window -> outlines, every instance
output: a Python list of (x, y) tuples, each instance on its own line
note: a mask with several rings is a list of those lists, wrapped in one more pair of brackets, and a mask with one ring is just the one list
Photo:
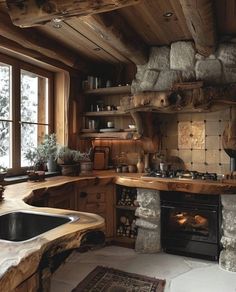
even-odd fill
[(37, 146), (42, 140), (44, 135), (53, 131), (51, 108), (52, 100), (52, 87), (53, 77), (52, 73), (22, 62), (0, 55), (0, 165), (9, 168), (13, 173), (17, 173), (24, 167), (28, 166), (29, 162), (25, 159), (24, 154), (27, 149)]

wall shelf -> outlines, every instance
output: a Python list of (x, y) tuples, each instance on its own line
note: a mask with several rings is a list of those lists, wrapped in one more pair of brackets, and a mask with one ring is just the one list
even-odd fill
[(91, 95), (95, 96), (100, 95), (108, 95), (113, 94), (111, 95), (118, 94), (130, 94), (131, 92), (131, 86), (129, 85), (127, 86), (120, 86), (114, 87), (100, 88), (89, 90), (84, 91), (84, 94), (92, 96)]
[(134, 132), (108, 132), (106, 133), (82, 133), (81, 132), (80, 137), (84, 139), (85, 138), (105, 139), (107, 138), (110, 139), (118, 139), (123, 140), (132, 139), (134, 135)]
[(129, 113), (122, 111), (114, 110), (112, 111), (106, 111), (90, 112), (86, 112), (85, 111), (84, 116), (89, 116), (93, 117), (100, 116), (120, 116), (129, 115)]

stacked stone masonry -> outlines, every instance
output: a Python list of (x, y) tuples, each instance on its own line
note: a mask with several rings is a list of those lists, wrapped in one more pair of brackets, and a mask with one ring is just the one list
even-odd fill
[(135, 246), (135, 250), (138, 252), (151, 253), (159, 252), (161, 250), (160, 235), (161, 231), (160, 220), (160, 192), (156, 190), (144, 189), (139, 188), (137, 191), (137, 201), (139, 202), (139, 206), (136, 210), (135, 215), (139, 218), (136, 220), (136, 224), (138, 227), (138, 233)]
[(148, 63), (144, 65), (138, 65), (136, 77), (132, 84), (132, 94), (147, 91), (159, 91), (170, 90), (173, 84), (177, 82), (188, 82), (200, 80), (203, 80), (206, 85), (224, 84), (235, 83), (236, 81), (236, 46), (235, 39), (228, 40), (220, 43), (215, 53), (206, 58), (198, 53), (197, 53), (193, 42), (189, 41), (181, 41), (172, 43), (170, 47), (166, 46), (156, 47), (152, 47), (151, 49)]

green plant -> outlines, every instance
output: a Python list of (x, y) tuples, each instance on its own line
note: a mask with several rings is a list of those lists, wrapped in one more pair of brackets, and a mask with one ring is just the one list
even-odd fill
[(58, 163), (63, 164), (73, 164), (77, 163), (81, 161), (89, 161), (91, 160), (91, 156), (92, 148), (88, 151), (90, 152), (85, 152), (83, 153), (77, 150), (73, 150), (66, 146), (60, 146), (58, 149), (56, 157), (58, 161)]
[(27, 161), (29, 161), (30, 165), (30, 168), (35, 169), (36, 169), (37, 164), (41, 163), (39, 162), (43, 163), (45, 162), (44, 159), (44, 157), (42, 157), (40, 152), (38, 148), (36, 147), (31, 147), (29, 148), (25, 151), (24, 156)]
[(54, 133), (50, 134), (46, 134), (44, 138), (44, 140), (38, 147), (38, 151), (40, 152), (41, 156), (45, 158), (45, 160), (47, 160), (51, 157), (54, 157), (52, 158), (56, 159), (57, 153), (58, 144), (57, 143), (56, 134)]

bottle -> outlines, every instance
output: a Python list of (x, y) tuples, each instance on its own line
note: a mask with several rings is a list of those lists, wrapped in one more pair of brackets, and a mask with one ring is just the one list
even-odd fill
[(137, 164), (137, 169), (138, 173), (143, 173), (144, 171), (144, 164), (141, 156), (139, 156)]

